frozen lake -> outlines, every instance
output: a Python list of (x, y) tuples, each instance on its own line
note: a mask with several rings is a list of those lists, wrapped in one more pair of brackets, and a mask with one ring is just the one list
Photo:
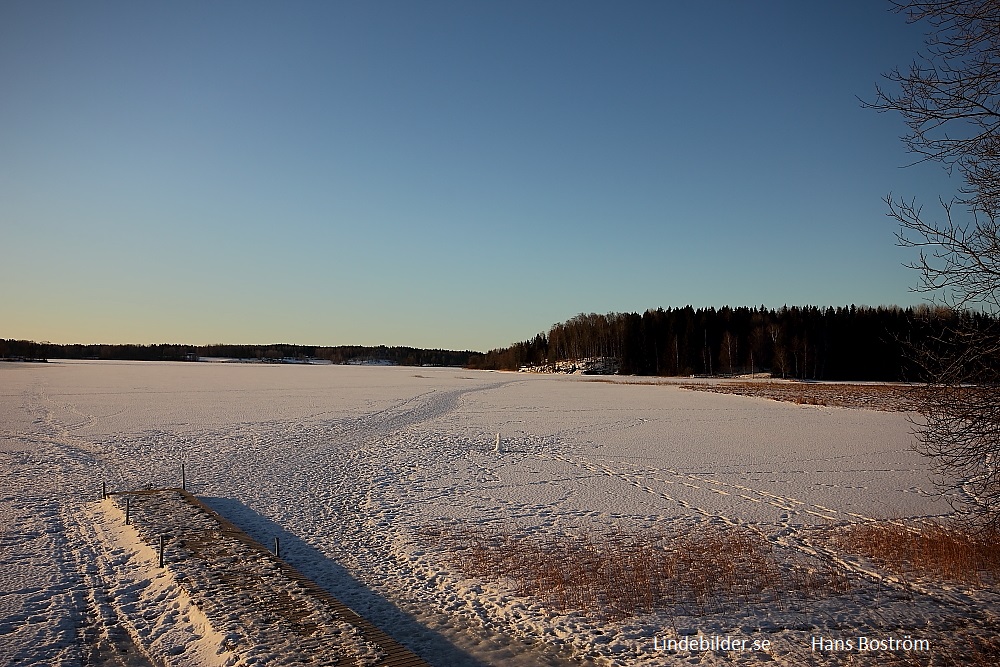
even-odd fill
[[(452, 571), (419, 541), (427, 527), (496, 526), (558, 534), (584, 529), (642, 529), (699, 522), (751, 528), (776, 540), (791, 540), (814, 527), (885, 518), (932, 517), (948, 513), (948, 504), (933, 496), (926, 461), (910, 450), (914, 442), (906, 414), (810, 406), (683, 390), (674, 386), (600, 382), (586, 377), (499, 373), (436, 368), (113, 362), (55, 362), (47, 364), (0, 364), (0, 518), (6, 519), (0, 558), (0, 659), (78, 665), (74, 634), (89, 605), (73, 553), (73, 521), (107, 482), (109, 490), (180, 486), (183, 461), (188, 488), (262, 542), (280, 532), (289, 562), (432, 662), (440, 664), (559, 664), (569, 651), (627, 664), (658, 664), (651, 642), (663, 619), (647, 618), (619, 628), (620, 642), (594, 641), (593, 626), (582, 622), (560, 640), (538, 634), (559, 620), (494, 588), (486, 590)], [(797, 649), (792, 646), (772, 657), (794, 663)], [(716, 620), (704, 626), (726, 630), (735, 624)]]

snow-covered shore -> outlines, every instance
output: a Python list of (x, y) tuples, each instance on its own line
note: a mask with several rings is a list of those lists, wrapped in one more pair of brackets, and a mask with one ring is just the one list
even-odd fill
[[(993, 626), (999, 604), (991, 591), (919, 582), (905, 589), (864, 562), (839, 557), (838, 565), (856, 582), (851, 594), (814, 597), (698, 615), (664, 611), (610, 622), (562, 612), (514, 594), (502, 581), (475, 580), (452, 566), (446, 545), (426, 536), (467, 526), (486, 531), (514, 526), (528, 534), (568, 535), (581, 531), (668, 529), (691, 531), (710, 524), (746, 528), (764, 536), (775, 549), (826, 562), (833, 558), (811, 537), (822, 527), (872, 519), (937, 517), (948, 513), (948, 504), (933, 495), (925, 461), (911, 451), (910, 427), (904, 414), (780, 403), (745, 397), (686, 391), (677, 387), (589, 382), (579, 377), (477, 372), (454, 369), (103, 362), (57, 362), (0, 366), (0, 519), (5, 527), (0, 546), (0, 663), (78, 665), (101, 648), (100, 596), (110, 594), (95, 575), (91, 528), (99, 524), (101, 482), (111, 491), (180, 485), (180, 464), (185, 463), (188, 489), (264, 545), (279, 536), (285, 560), (434, 665), (641, 664), (836, 664), (877, 662), (896, 653), (826, 650), (813, 639), (917, 637), (940, 643), (945, 634), (978, 633)], [(768, 649), (735, 652), (712, 649), (667, 653), (662, 642), (688, 634), (768, 641)]]

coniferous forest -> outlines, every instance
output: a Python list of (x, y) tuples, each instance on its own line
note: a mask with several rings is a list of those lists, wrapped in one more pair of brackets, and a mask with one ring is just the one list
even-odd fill
[(641, 313), (581, 314), (527, 340), (482, 354), (478, 352), (379, 346), (227, 345), (65, 345), (0, 339), (0, 359), (42, 360), (49, 359), (195, 360), (216, 357), (273, 362), (324, 360), (337, 364), (373, 362), (389, 362), (401, 365), (464, 366), (478, 369), (517, 370), (528, 366), (540, 371), (567, 367), (563, 362), (600, 358), (609, 359), (620, 374), (658, 376), (771, 374), (783, 378), (826, 380), (921, 381), (918, 356), (935, 342), (946, 341), (953, 331), (998, 326), (998, 321), (985, 314), (929, 307), (903, 308), (894, 306), (852, 307), (796, 307), (662, 308)]
[(193, 361), (206, 358), (225, 358), (277, 363), (290, 361), (325, 360), (337, 364), (372, 362), (389, 362), (400, 365), (423, 366), (465, 366), (476, 353), (469, 351), (458, 351), (391, 346), (309, 346), (288, 344), (254, 345), (234, 345), (222, 344), (198, 346), (170, 344), (139, 345), (133, 344), (97, 344), (93, 345), (73, 344), (66, 345), (22, 340), (0, 339), (0, 359), (34, 360), (53, 359), (88, 359), (154, 361)]
[(581, 314), (531, 339), (470, 359), (472, 367), (511, 370), (529, 366), (545, 369), (559, 361), (601, 357), (614, 359), (621, 374), (674, 376), (681, 375), (734, 375), (769, 372), (775, 377), (824, 380), (920, 381), (919, 350), (947, 336), (965, 320), (975, 320), (979, 326), (996, 324), (987, 315), (923, 306), (906, 309), (894, 306), (852, 307), (786, 307), (775, 309), (745, 307), (656, 309), (643, 313)]

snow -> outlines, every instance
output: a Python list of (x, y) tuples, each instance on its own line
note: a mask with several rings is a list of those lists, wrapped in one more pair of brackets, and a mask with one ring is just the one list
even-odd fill
[[(114, 362), (0, 364), (0, 664), (85, 665), (114, 649), (127, 664), (145, 664), (143, 654), (176, 665), (277, 664), (280, 656), (302, 650), (239, 599), (201, 600), (185, 584), (206, 570), (158, 569), (152, 545), (119, 519), (121, 496), (101, 501), (101, 482), (111, 491), (180, 486), (183, 461), (189, 490), (265, 546), (280, 538), (281, 558), (434, 665), (663, 664), (667, 657), (690, 664), (838, 664), (879, 660), (881, 655), (813, 651), (811, 637), (936, 635), (944, 625), (974, 633), (996, 621), (997, 601), (990, 591), (898, 581), (857, 559), (832, 554), (811, 537), (824, 527), (858, 521), (945, 516), (949, 504), (933, 494), (926, 461), (911, 451), (914, 440), (907, 414), (797, 405), (746, 397), (688, 391), (675, 386), (590, 381), (578, 376), (480, 372), (449, 368)], [(516, 595), (502, 580), (483, 581), (456, 570), (446, 549), (426, 536), (466, 528), (488, 531), (513, 526), (525, 534), (570, 535), (583, 531), (670, 529), (695, 532), (709, 525), (753, 529), (777, 550), (805, 562), (832, 562), (857, 582), (853, 595), (791, 600), (702, 615), (660, 612), (613, 621), (564, 612)], [(664, 653), (659, 641), (689, 632), (770, 641), (769, 651)], [(363, 641), (340, 631), (334, 651), (371, 656)]]
[[(101, 606), (110, 631), (120, 623), (153, 656), (166, 656), (170, 664), (226, 667), (234, 665), (296, 665), (305, 662), (315, 665), (336, 665), (341, 656), (348, 656), (359, 665), (375, 664), (381, 651), (363, 639), (355, 628), (281, 571), (280, 563), (259, 548), (252, 548), (227, 533), (212, 515), (187, 501), (178, 490), (167, 490), (114, 496), (81, 512), (78, 528), (87, 546), (98, 545), (85, 559), (99, 580), (91, 589), (108, 591), (108, 602)], [(159, 539), (164, 538), (164, 568), (159, 566)], [(126, 526), (126, 497), (129, 502)]]

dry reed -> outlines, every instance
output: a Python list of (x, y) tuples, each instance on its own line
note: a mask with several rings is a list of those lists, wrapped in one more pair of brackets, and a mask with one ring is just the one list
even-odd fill
[(932, 521), (916, 522), (893, 521), (852, 525), (839, 530), (832, 540), (833, 544), (844, 551), (868, 557), (880, 567), (902, 577), (910, 575), (927, 576), (978, 586), (997, 581), (1000, 574), (1000, 543), (997, 532), (974, 532)]
[[(748, 610), (756, 605), (783, 605), (791, 599), (812, 599), (850, 593), (858, 583), (858, 575), (837, 565), (833, 560), (805, 558), (801, 553), (776, 554), (774, 546), (754, 531), (739, 528), (696, 525), (685, 531), (629, 530), (600, 533), (584, 531), (560, 535), (533, 533), (516, 527), (425, 530), (424, 539), (443, 548), (449, 564), (467, 576), (499, 583), (513, 594), (536, 599), (552, 609), (604, 618), (621, 618), (663, 609), (682, 615), (700, 615)], [(977, 586), (1000, 580), (1000, 546), (996, 534), (978, 534), (932, 522), (911, 523), (897, 522), (855, 524), (832, 530), (824, 540), (828, 547), (869, 558), (875, 565), (905, 580), (912, 575), (933, 576)]]
[(776, 565), (769, 542), (745, 529), (701, 527), (685, 534), (650, 531), (618, 531), (600, 534), (583, 532), (570, 535), (533, 535), (511, 528), (489, 530), (475, 529), (447, 533), (437, 532), (434, 541), (445, 542), (451, 564), (468, 576), (505, 583), (515, 594), (537, 599), (551, 608), (562, 612), (575, 611), (596, 617), (619, 618), (666, 608), (685, 614), (701, 615), (739, 609), (756, 604), (765, 604), (778, 598), (783, 576)]

